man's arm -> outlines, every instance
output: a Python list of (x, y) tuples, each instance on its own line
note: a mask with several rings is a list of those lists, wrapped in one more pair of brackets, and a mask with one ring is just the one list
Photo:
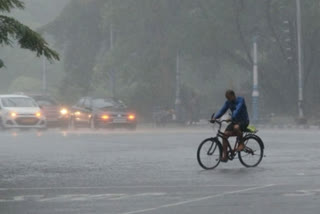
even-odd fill
[(232, 115), (232, 120), (234, 120), (238, 115), (241, 109), (244, 105), (245, 103), (244, 98), (240, 97), (239, 99), (239, 103), (238, 103), (234, 112)]
[(214, 117), (214, 119), (218, 119), (224, 115), (228, 109), (228, 104), (226, 101), (222, 108), (218, 111)]

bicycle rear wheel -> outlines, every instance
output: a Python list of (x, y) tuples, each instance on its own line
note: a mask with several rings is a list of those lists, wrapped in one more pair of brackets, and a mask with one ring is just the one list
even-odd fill
[(221, 159), (222, 152), (222, 148), (221, 144), (217, 139), (213, 138), (211, 138), (204, 140), (199, 146), (197, 152), (197, 159), (200, 166), (204, 169), (208, 170), (216, 168), (219, 164)]
[(262, 140), (257, 136), (253, 135), (249, 135), (244, 138), (244, 142), (245, 146), (244, 150), (240, 152), (238, 152), (239, 159), (242, 165), (243, 165), (246, 167), (255, 167), (259, 165), (259, 164), (262, 160), (264, 153), (264, 146)]

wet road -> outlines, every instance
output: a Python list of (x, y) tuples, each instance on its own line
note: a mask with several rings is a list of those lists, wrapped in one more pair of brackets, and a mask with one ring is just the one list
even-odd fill
[(51, 214), (55, 213), (72, 214), (131, 214), (140, 213), (173, 214), (242, 213), (246, 214), (285, 213), (291, 214), (310, 213), (318, 213), (320, 206), (320, 165), (319, 156), (320, 134), (319, 130), (290, 131), (266, 130), (258, 132), (265, 142), (266, 156), (259, 167), (252, 169), (244, 168), (237, 160), (220, 165), (216, 170), (204, 171), (196, 163), (196, 149), (201, 140), (212, 135), (212, 130), (187, 129), (183, 130), (140, 130), (136, 132), (116, 131), (106, 131), (92, 132), (88, 130), (71, 132), (50, 131), (39, 133), (34, 131), (24, 132), (0, 132), (0, 214)]

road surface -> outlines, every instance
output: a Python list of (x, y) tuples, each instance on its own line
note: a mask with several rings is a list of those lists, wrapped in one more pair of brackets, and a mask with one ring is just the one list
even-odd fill
[(81, 130), (66, 132), (51, 130), (45, 132), (27, 131), (23, 132), (9, 131), (0, 133), (0, 214), (7, 214), (126, 214), (196, 214), (218, 213), (259, 214), (281, 213), (286, 214), (312, 214), (320, 212), (320, 165), (319, 156), (320, 134), (319, 130), (261, 130), (259, 134), (266, 144), (265, 157), (259, 167), (250, 169), (244, 168), (237, 160), (219, 165), (217, 169), (210, 171), (205, 171), (200, 168), (196, 160), (196, 149), (201, 140), (214, 134), (210, 129), (190, 129), (164, 130), (147, 129), (134, 132), (101, 130), (99, 131)]

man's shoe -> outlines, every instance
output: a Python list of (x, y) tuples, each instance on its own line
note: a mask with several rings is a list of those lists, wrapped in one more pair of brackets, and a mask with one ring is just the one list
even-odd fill
[(244, 150), (245, 146), (243, 143), (239, 143), (237, 150), (238, 152), (242, 152), (240, 151)]
[(225, 163), (228, 162), (228, 158), (227, 157), (225, 158), (221, 158), (220, 161)]

